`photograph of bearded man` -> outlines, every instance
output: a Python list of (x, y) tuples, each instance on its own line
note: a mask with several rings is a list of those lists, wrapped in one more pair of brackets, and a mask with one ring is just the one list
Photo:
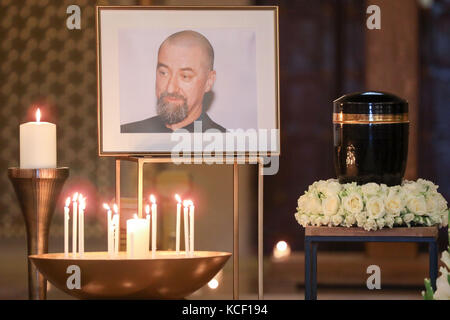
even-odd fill
[(173, 34), (166, 38), (159, 47), (157, 64), (155, 85), (157, 101), (156, 106), (157, 115), (146, 119), (121, 125), (121, 133), (169, 133), (179, 129), (184, 129), (194, 133), (194, 122), (201, 122), (201, 128), (203, 132), (210, 129), (216, 129), (222, 132), (226, 132), (225, 128), (212, 120), (206, 112), (204, 104), (205, 94), (211, 91), (216, 79), (216, 72), (214, 68), (214, 50), (207, 38), (198, 32), (185, 30)]

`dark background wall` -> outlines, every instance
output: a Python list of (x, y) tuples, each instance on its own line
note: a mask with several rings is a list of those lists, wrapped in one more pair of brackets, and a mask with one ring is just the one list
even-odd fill
[[(67, 1), (1, 0), (0, 15), (0, 168), (3, 173), (0, 177), (0, 236), (23, 236), (23, 224), (12, 188), (6, 176), (6, 168), (18, 164), (18, 124), (32, 119), (29, 106), (38, 103), (46, 105), (48, 111), (44, 118), (58, 123), (58, 164), (71, 166), (71, 178), (66, 185), (64, 193), (76, 188), (92, 190), (93, 202), (113, 194), (113, 161), (97, 157), (95, 50), (94, 5), (88, 0)], [(302, 231), (293, 218), (297, 199), (312, 181), (334, 177), (332, 155), (331, 102), (342, 94), (365, 89), (365, 0), (322, 0), (318, 1), (292, 0), (276, 1), (256, 0), (257, 5), (280, 5), (281, 138), (282, 148), (279, 174), (265, 178), (265, 248), (269, 249), (281, 238), (287, 239), (295, 249), (302, 249)], [(450, 92), (450, 0), (435, 0), (429, 8), (419, 7), (420, 63), (420, 91), (418, 146), (418, 176), (435, 181), (446, 198), (450, 199), (450, 184), (448, 168), (450, 157), (450, 133), (448, 129)], [(66, 8), (72, 3), (80, 5), (83, 15), (81, 31), (70, 31), (65, 28)], [(152, 4), (148, 1), (101, 1), (100, 4)], [(57, 211), (54, 222), (59, 223), (61, 215)]]

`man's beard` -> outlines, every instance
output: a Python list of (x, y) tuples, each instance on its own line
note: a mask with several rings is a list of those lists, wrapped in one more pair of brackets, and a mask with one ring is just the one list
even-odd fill
[[(162, 118), (165, 123), (170, 125), (181, 122), (186, 118), (188, 114), (188, 110), (187, 99), (183, 96), (177, 93), (169, 94), (168, 92), (164, 92), (159, 96), (157, 103), (157, 114)], [(181, 104), (166, 102), (164, 100), (165, 97), (170, 97), (183, 100)]]

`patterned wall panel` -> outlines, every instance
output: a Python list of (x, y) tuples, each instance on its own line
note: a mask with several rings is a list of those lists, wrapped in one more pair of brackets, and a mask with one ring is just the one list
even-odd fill
[[(0, 16), (0, 168), (2, 173), (0, 177), (0, 236), (22, 236), (24, 232), (21, 214), (6, 172), (8, 167), (19, 165), (19, 124), (33, 119), (34, 106), (39, 104), (43, 113), (43, 120), (56, 123), (58, 144), (58, 166), (70, 166), (70, 177), (62, 193), (63, 197), (76, 189), (86, 193), (91, 211), (95, 213), (99, 198), (113, 195), (113, 172), (114, 164), (112, 159), (100, 159), (97, 155), (96, 65), (95, 2), (86, 0), (57, 1), (33, 0), (22, 1), (12, 0), (1, 0)], [(81, 30), (69, 30), (66, 26), (67, 13), (66, 8), (72, 4), (80, 5), (81, 11)], [(60, 224), (62, 220), (62, 203), (55, 213), (53, 224)], [(98, 232), (101, 228), (95, 224), (86, 231), (87, 235)], [(62, 228), (52, 228), (55, 233)]]

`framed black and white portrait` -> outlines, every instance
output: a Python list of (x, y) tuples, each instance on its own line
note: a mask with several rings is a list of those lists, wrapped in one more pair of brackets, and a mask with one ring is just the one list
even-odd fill
[(279, 86), (278, 63), (278, 7), (99, 7), (97, 9), (98, 105), (99, 155), (104, 156), (133, 155), (162, 155), (173, 154), (174, 150), (190, 153), (216, 152), (256, 154), (263, 152), (270, 154), (279, 154)]

